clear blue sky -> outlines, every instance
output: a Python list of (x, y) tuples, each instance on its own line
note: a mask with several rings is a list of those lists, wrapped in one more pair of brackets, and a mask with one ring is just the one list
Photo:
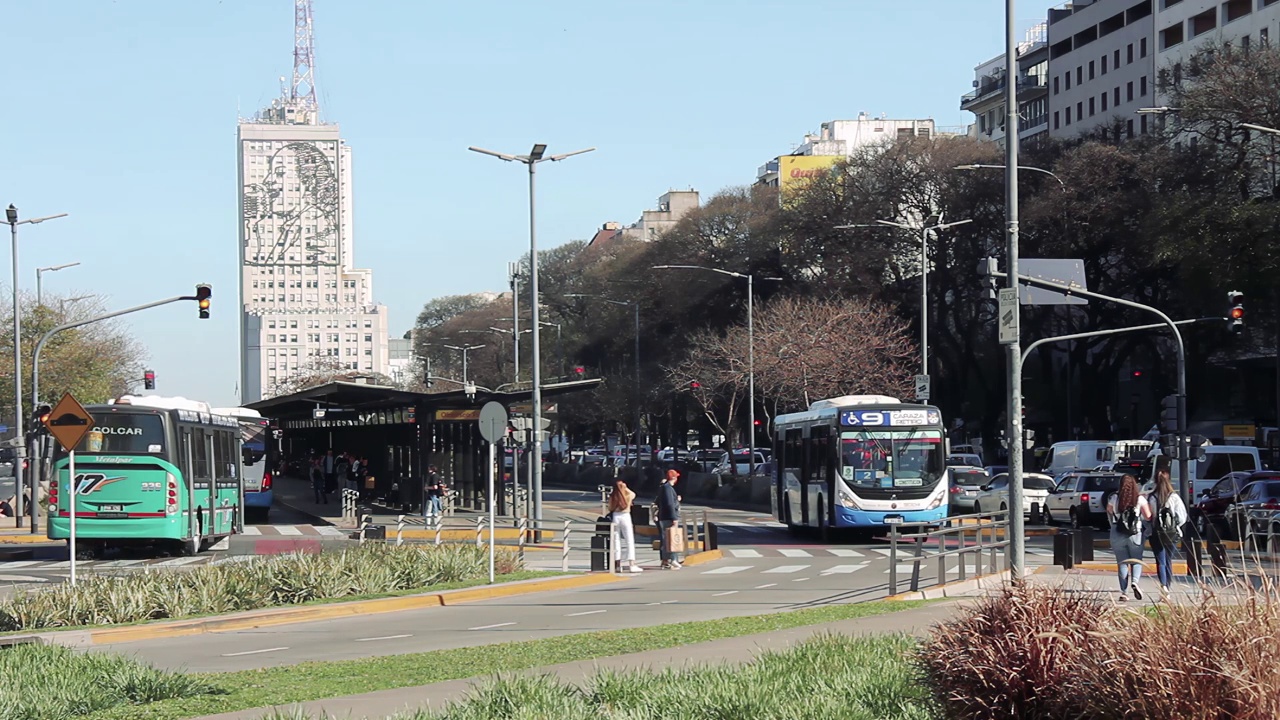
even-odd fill
[[(999, 0), (772, 0), (606, 2), (501, 0), (476, 3), (314, 1), (317, 78), (323, 118), (339, 124), (354, 154), (356, 264), (374, 269), (376, 300), (390, 307), (393, 337), (408, 330), (424, 301), (446, 294), (502, 289), (507, 264), (529, 248), (524, 168), (467, 152), (468, 144), (521, 153), (538, 140), (557, 153), (594, 145), (598, 152), (542, 168), (539, 174), (539, 235), (542, 248), (589, 236), (603, 221), (633, 222), (668, 189), (692, 187), (708, 195), (724, 187), (750, 183), (759, 165), (791, 148), (823, 121), (853, 118), (861, 111), (897, 118), (934, 117), (942, 126), (970, 123), (957, 101), (971, 86), (973, 67), (1003, 49), (1003, 3)], [(34, 288), (34, 268), (79, 260), (82, 266), (44, 275), (48, 292), (105, 294), (112, 309), (191, 292), (198, 281), (214, 284), (213, 320), (197, 321), (194, 306), (183, 303), (130, 316), (128, 326), (146, 348), (161, 392), (230, 404), (238, 378), (236, 121), (268, 103), (292, 68), (292, 0), (66, 0), (9, 4), (3, 14), (5, 79), (0, 204), (15, 203), (25, 217), (70, 212), (71, 217), (22, 229), (21, 285)], [(1044, 18), (1047, 0), (1023, 0), (1018, 15), (1019, 33)]]

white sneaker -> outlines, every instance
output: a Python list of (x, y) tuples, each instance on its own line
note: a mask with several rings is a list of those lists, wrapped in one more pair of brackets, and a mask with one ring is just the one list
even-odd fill
[(683, 567), (682, 563), (676, 561), (672, 561), (670, 566), (672, 570), (678, 570)]
[(643, 567), (634, 564), (630, 566), (629, 572), (634, 573), (639, 573), (643, 571)]

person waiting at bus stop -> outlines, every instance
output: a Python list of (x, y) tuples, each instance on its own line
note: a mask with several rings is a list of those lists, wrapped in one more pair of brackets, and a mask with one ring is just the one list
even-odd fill
[(661, 568), (677, 570), (682, 567), (679, 557), (679, 552), (673, 552), (669, 535), (680, 530), (680, 497), (674, 490), (680, 476), (679, 470), (669, 469), (660, 485), (656, 501), (657, 507), (657, 517), (659, 529)]
[(317, 504), (327, 504), (327, 494), (325, 491), (325, 479), (323, 470), (321, 460), (317, 458), (311, 462), (311, 466), (309, 472), (309, 477), (312, 487), (314, 495), (314, 499)]

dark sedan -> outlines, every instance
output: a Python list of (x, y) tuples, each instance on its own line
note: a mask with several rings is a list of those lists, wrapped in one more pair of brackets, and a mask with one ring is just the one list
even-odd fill
[(1252, 474), (1249, 481), (1236, 500), (1227, 510), (1225, 514), (1230, 528), (1237, 538), (1243, 539), (1252, 534), (1262, 543), (1280, 518), (1280, 473), (1271, 473), (1261, 472)]
[(1194, 506), (1191, 513), (1195, 527), (1201, 538), (1210, 539), (1211, 530), (1214, 537), (1228, 537), (1232, 531), (1226, 516), (1228, 508), (1233, 505), (1253, 476), (1261, 473), (1251, 473), (1235, 472), (1225, 476), (1203, 493)]

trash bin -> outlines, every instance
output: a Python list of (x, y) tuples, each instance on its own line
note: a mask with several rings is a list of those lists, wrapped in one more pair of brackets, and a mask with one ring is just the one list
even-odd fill
[(386, 525), (371, 525), (373, 524), (364, 527), (364, 536), (366, 540), (386, 540)]
[(1030, 511), (1029, 524), (1033, 526), (1039, 526), (1044, 524), (1042, 509), (1041, 503), (1033, 502), (1030, 507)]
[(630, 511), (633, 527), (650, 526), (650, 512), (648, 507), (633, 503)]
[(604, 516), (597, 520), (596, 531), (590, 539), (591, 565), (591, 572), (609, 572), (611, 568), (610, 528), (611, 524)]
[(708, 551), (718, 549), (718, 528), (716, 523), (707, 521), (704, 526), (705, 537), (703, 550)]
[(1060, 529), (1053, 539), (1053, 560), (1054, 564), (1068, 570), (1073, 568), (1077, 561), (1076, 554), (1076, 533), (1072, 530)]
[(1094, 560), (1094, 530), (1090, 527), (1082, 527), (1073, 530), (1072, 532), (1075, 538), (1075, 543), (1074, 558), (1077, 563)]

